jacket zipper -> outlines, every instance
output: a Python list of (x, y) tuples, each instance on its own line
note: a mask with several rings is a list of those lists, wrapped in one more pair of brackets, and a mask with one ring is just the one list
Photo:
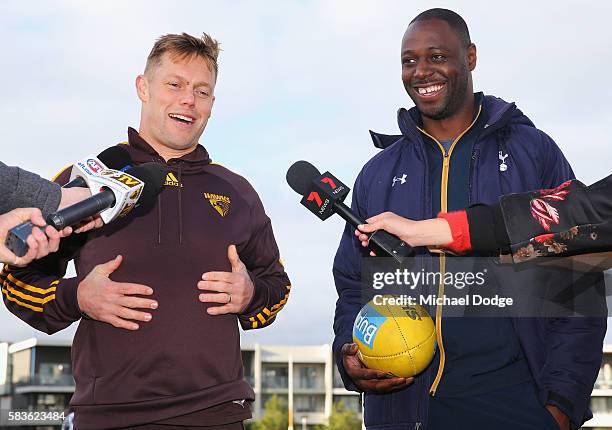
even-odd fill
[[(482, 105), (480, 105), (477, 114), (472, 122), (453, 142), (447, 152), (442, 144), (435, 138), (429, 134), (423, 129), (418, 129), (424, 134), (432, 139), (437, 144), (441, 151), (443, 156), (443, 162), (441, 178), (440, 207), (442, 212), (447, 212), (448, 206), (447, 191), (448, 193), (448, 179), (450, 164), (450, 158), (455, 147), (459, 141), (472, 127), (478, 119), (482, 109)], [(445, 352), (442, 337), (442, 305), (437, 303), (436, 308), (435, 324), (437, 345), (440, 351), (440, 362), (436, 376), (429, 391), (430, 395), (434, 396), (443, 374), (445, 363)], [(440, 267), (440, 281), (437, 298), (444, 297), (445, 262), (446, 257), (444, 252), (441, 252), (439, 257)]]

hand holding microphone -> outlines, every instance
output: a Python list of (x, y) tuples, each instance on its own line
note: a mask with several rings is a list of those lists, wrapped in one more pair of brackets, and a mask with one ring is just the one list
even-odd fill
[[(5, 263), (20, 267), (25, 266), (35, 259), (41, 258), (58, 250), (60, 239), (69, 235), (72, 231), (71, 226), (59, 232), (50, 226), (45, 227), (46, 224), (39, 208), (18, 208), (0, 215), (0, 263)], [(24, 222), (31, 222), (35, 227), (30, 235), (25, 239), (28, 247), (27, 253), (21, 256), (16, 255), (4, 245), (5, 241), (10, 229)]]
[(377, 230), (384, 230), (398, 237), (406, 243), (413, 247), (420, 246), (426, 246), (431, 248), (435, 251), (436, 247), (444, 246), (452, 242), (453, 238), (450, 226), (445, 219), (439, 218), (417, 221), (405, 218), (390, 212), (384, 212), (367, 219), (365, 224), (359, 225), (355, 232), (355, 234), (364, 247), (368, 247), (369, 234)]
[[(302, 160), (293, 164), (287, 172), (286, 179), (291, 188), (303, 197), (300, 203), (322, 220), (329, 218), (332, 214), (336, 213), (344, 219), (351, 225), (356, 228), (360, 225), (367, 224), (364, 220), (354, 213), (351, 208), (347, 207), (343, 202), (350, 190), (345, 184), (328, 172), (322, 174), (311, 164)], [(394, 258), (400, 264), (406, 256), (412, 255), (412, 248), (399, 238), (383, 230), (377, 230), (370, 233), (367, 241), (369, 249), (378, 256), (386, 256)]]
[[(58, 249), (60, 239), (69, 235), (74, 231), (72, 227), (66, 227), (58, 231), (51, 226), (47, 225), (39, 209), (22, 207), (0, 215), (0, 262), (20, 266), (25, 266), (35, 259), (39, 259)], [(127, 150), (120, 146), (116, 146), (107, 149), (98, 155), (86, 160), (91, 162), (102, 163), (106, 166), (118, 170), (124, 170), (133, 163)], [(78, 177), (61, 188), (61, 199), (58, 209), (60, 210), (79, 202), (91, 196), (91, 192), (87, 187), (87, 183), (82, 177)], [(27, 224), (27, 234), (22, 239), (22, 250), (16, 255), (4, 245), (10, 230), (22, 224)], [(74, 229), (77, 234), (102, 226), (102, 220), (97, 216), (86, 219)]]
[[(129, 169), (125, 172), (102, 168), (94, 170), (87, 163), (79, 162), (73, 167), (73, 175), (84, 179), (94, 193), (92, 196), (75, 204), (49, 215), (46, 220), (48, 224), (60, 230), (98, 214), (105, 223), (126, 215), (138, 204), (144, 204), (152, 202), (156, 196), (161, 191), (166, 173), (166, 169), (158, 163), (147, 163)], [(32, 231), (33, 224), (28, 222), (15, 227), (10, 231), (6, 241), (8, 248), (18, 256), (25, 255), (28, 249), (27, 238)]]

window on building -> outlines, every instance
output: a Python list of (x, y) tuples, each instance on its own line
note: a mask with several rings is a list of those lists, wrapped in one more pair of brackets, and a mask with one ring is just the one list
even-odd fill
[(594, 388), (599, 389), (607, 389), (612, 388), (612, 358), (604, 354), (604, 359), (601, 367), (600, 368), (598, 376)]
[(334, 403), (341, 402), (344, 404), (347, 409), (361, 414), (361, 408), (360, 399), (359, 395), (336, 395), (332, 398)]
[(612, 397), (591, 397), (591, 409), (594, 414), (603, 414), (607, 415), (612, 413)]
[(67, 410), (70, 396), (63, 394), (37, 394), (34, 399), (35, 401), (34, 410), (53, 410), (62, 411)]
[(69, 386), (74, 384), (71, 367), (71, 363), (41, 363), (39, 369), (39, 377), (41, 385), (64, 385)]
[(288, 365), (285, 363), (262, 363), (262, 388), (277, 389), (288, 389)]
[(345, 388), (341, 377), (337, 367), (334, 362), (333, 366), (333, 387), (336, 388)]
[(244, 371), (244, 378), (252, 387), (254, 384), (254, 351), (242, 351), (242, 359)]
[(325, 364), (294, 364), (294, 385), (296, 389), (310, 389), (325, 390)]
[(325, 409), (325, 395), (312, 395), (294, 394), (294, 413), (303, 413), (312, 412), (323, 413)]

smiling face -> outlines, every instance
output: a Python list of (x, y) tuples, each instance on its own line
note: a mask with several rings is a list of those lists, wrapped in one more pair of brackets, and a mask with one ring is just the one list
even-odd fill
[(422, 115), (431, 119), (438, 120), (450, 118), (466, 105), (467, 96), (473, 92), (472, 86), (471, 73), (476, 64), (476, 50), (473, 44), (466, 47), (452, 28), (445, 21), (437, 19), (414, 22), (409, 26), (402, 41), (401, 57), (402, 65), (402, 79), (405, 89)]
[(141, 119), (139, 133), (164, 158), (178, 157), (192, 151), (195, 147), (206, 126), (212, 110), (214, 99), (215, 76), (204, 59), (195, 55), (184, 58), (175, 58), (168, 51), (162, 56), (159, 64), (139, 76), (136, 81), (138, 95), (142, 102)]

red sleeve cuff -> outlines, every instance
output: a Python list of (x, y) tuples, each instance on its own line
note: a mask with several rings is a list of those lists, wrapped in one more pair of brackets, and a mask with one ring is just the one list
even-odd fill
[(451, 213), (441, 212), (438, 214), (438, 218), (442, 218), (446, 220), (450, 227), (453, 240), (450, 244), (443, 245), (445, 248), (454, 253), (459, 254), (464, 253), (471, 250), (471, 245), (469, 227), (466, 211), (462, 210), (463, 211), (449, 212)]

